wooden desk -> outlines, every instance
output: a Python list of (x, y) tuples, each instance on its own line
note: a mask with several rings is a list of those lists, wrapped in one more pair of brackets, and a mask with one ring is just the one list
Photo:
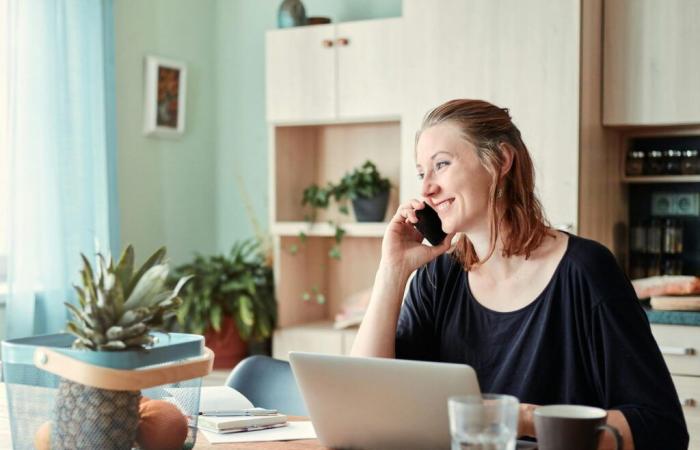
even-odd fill
[[(302, 440), (290, 441), (228, 444), (210, 444), (206, 439), (202, 433), (198, 433), (197, 440), (194, 450), (326, 450), (326, 447), (321, 446), (317, 440)], [(8, 407), (7, 407), (5, 383), (0, 383), (0, 450), (12, 450)], [(300, 417), (291, 417), (290, 420), (306, 420), (306, 418)]]

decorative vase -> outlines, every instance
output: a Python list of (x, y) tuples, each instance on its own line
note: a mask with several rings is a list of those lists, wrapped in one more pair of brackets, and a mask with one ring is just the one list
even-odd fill
[(379, 222), (383, 221), (385, 216), (389, 198), (389, 190), (377, 194), (374, 198), (357, 198), (352, 200), (352, 204), (355, 215), (358, 222)]
[(305, 25), (307, 24), (307, 19), (305, 9), (301, 0), (284, 0), (280, 6), (278, 12), (278, 28), (286, 28)]
[(232, 317), (228, 316), (222, 319), (220, 333), (213, 330), (207, 330), (204, 335), (206, 344), (215, 354), (213, 369), (227, 369), (232, 368), (247, 355), (247, 343), (242, 340)]

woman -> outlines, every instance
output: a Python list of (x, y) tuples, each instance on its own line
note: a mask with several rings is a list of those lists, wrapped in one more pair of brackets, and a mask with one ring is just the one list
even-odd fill
[[(425, 207), (423, 202), (415, 199), (400, 206), (388, 226), (382, 242), (382, 255), (368, 310), (353, 347), (353, 355), (405, 358), (470, 364), (476, 371), (482, 391), (515, 395), (521, 402), (519, 434), (534, 436), (533, 409), (540, 404), (566, 403), (598, 406), (608, 410), (608, 423), (620, 430), (627, 450), (687, 449), (688, 437), (682, 411), (672, 381), (631, 285), (608, 250), (600, 244), (549, 228), (534, 190), (534, 169), (529, 153), (507, 111), (479, 100), (451, 100), (428, 113), (416, 138), (416, 164), (424, 201), (437, 211), (448, 238), (435, 247), (422, 244), (422, 236), (415, 229), (416, 211)], [(615, 448), (607, 432), (599, 448)], [(411, 273), (417, 270), (402, 304), (402, 297)], [(453, 249), (447, 254), (456, 232), (462, 234)]]

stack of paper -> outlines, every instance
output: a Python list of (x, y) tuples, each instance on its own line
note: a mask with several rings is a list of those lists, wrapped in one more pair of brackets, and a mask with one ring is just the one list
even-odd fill
[(276, 410), (270, 410), (262, 408), (255, 408), (251, 402), (239, 392), (227, 386), (219, 386), (202, 388), (200, 398), (200, 415), (198, 421), (198, 428), (219, 433), (226, 433), (252, 431), (284, 426), (287, 424), (287, 415), (278, 414)]
[(198, 426), (203, 429), (216, 432), (223, 433), (261, 430), (262, 429), (284, 426), (287, 424), (287, 416), (280, 414), (275, 415), (255, 416), (214, 416), (200, 415), (198, 422)]

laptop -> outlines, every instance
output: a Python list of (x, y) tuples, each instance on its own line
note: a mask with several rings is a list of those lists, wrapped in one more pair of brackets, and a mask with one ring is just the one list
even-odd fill
[(426, 450), (450, 449), (450, 439), (447, 400), (452, 395), (481, 394), (475, 371), (467, 365), (378, 358), (336, 356), (302, 352), (290, 352), (290, 363), (320, 443), (330, 448)]

